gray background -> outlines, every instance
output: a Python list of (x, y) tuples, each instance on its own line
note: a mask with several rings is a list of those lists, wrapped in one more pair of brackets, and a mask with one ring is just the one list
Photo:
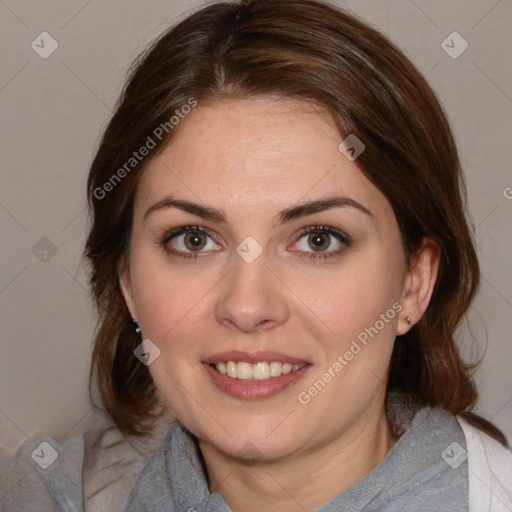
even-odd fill
[[(130, 62), (154, 36), (204, 2), (183, 0), (123, 1), (0, 0), (0, 38), (3, 58), (0, 73), (0, 149), (2, 172), (0, 202), (1, 247), (0, 292), (2, 338), (0, 364), (0, 443), (10, 451), (35, 431), (45, 431), (61, 443), (87, 429), (97, 419), (87, 400), (86, 387), (94, 319), (87, 288), (87, 279), (80, 261), (87, 226), (85, 180), (101, 131), (110, 116)], [(461, 340), (473, 331), (479, 343), (464, 350), (468, 358), (486, 350), (486, 356), (477, 377), (482, 397), (478, 410), (502, 428), (512, 439), (512, 314), (511, 231), (512, 191), (510, 127), (512, 118), (512, 73), (510, 68), (512, 7), (510, 0), (371, 0), (338, 1), (377, 27), (396, 42), (427, 77), (446, 107), (458, 140), (468, 181), (470, 210), (476, 226), (476, 236), (483, 274), (481, 291), (471, 313), (469, 325), (460, 330)], [(455, 30), (470, 44), (467, 50), (455, 60), (446, 53), (441, 44)], [(44, 60), (30, 46), (42, 32), (48, 32), (58, 43), (58, 50)], [(447, 43), (459, 49), (458, 41)]]

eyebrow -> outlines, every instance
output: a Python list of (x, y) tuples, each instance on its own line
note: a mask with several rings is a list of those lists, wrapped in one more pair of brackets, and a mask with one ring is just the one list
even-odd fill
[[(373, 217), (372, 212), (352, 198), (341, 196), (336, 196), (310, 201), (296, 205), (286, 209), (279, 213), (274, 223), (274, 227), (291, 221), (300, 218), (331, 209), (347, 207), (353, 208)], [(158, 211), (170, 208), (175, 208), (200, 217), (204, 219), (224, 224), (227, 224), (227, 216), (223, 210), (185, 200), (177, 199), (169, 196), (156, 203), (147, 210), (144, 215), (144, 221), (151, 214)]]

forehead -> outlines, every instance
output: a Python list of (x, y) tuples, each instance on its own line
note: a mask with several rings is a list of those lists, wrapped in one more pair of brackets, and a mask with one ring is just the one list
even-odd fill
[(337, 149), (342, 139), (329, 112), (304, 101), (265, 97), (200, 104), (182, 121), (175, 136), (164, 150), (152, 159), (144, 173), (137, 194), (136, 209), (150, 206), (167, 194), (177, 195), (196, 202), (200, 201), (229, 211), (262, 213), (278, 211), (302, 200), (336, 194), (349, 196), (374, 211), (377, 216), (389, 214), (390, 206), (385, 198), (365, 177), (355, 162), (350, 161)]

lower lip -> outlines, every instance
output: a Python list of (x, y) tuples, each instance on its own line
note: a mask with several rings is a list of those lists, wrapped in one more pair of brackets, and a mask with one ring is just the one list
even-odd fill
[(276, 377), (272, 377), (262, 380), (245, 380), (233, 378), (220, 373), (208, 364), (203, 363), (203, 365), (216, 387), (221, 391), (233, 397), (248, 400), (259, 400), (271, 397), (291, 387), (303, 376), (309, 371), (311, 365), (307, 364), (296, 371)]

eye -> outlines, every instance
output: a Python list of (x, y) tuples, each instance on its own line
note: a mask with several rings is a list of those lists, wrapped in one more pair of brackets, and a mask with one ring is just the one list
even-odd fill
[[(293, 252), (304, 253), (297, 256), (314, 260), (336, 256), (351, 244), (351, 239), (344, 232), (329, 226), (311, 226), (302, 230), (296, 243), (297, 248)], [(212, 236), (207, 229), (197, 226), (181, 226), (166, 232), (162, 239), (161, 243), (168, 254), (185, 258), (196, 258), (206, 251), (220, 249), (219, 245), (214, 241)], [(328, 251), (334, 244), (335, 250)]]
[(167, 232), (162, 240), (162, 244), (168, 253), (186, 258), (196, 258), (204, 250), (212, 250), (219, 247), (213, 240), (208, 230), (197, 226), (181, 226)]
[[(312, 259), (332, 257), (341, 253), (351, 242), (350, 238), (340, 230), (329, 226), (310, 226), (301, 232), (297, 246), (299, 251), (307, 253), (308, 254), (300, 256)], [(329, 251), (327, 250), (334, 245), (334, 250)]]

